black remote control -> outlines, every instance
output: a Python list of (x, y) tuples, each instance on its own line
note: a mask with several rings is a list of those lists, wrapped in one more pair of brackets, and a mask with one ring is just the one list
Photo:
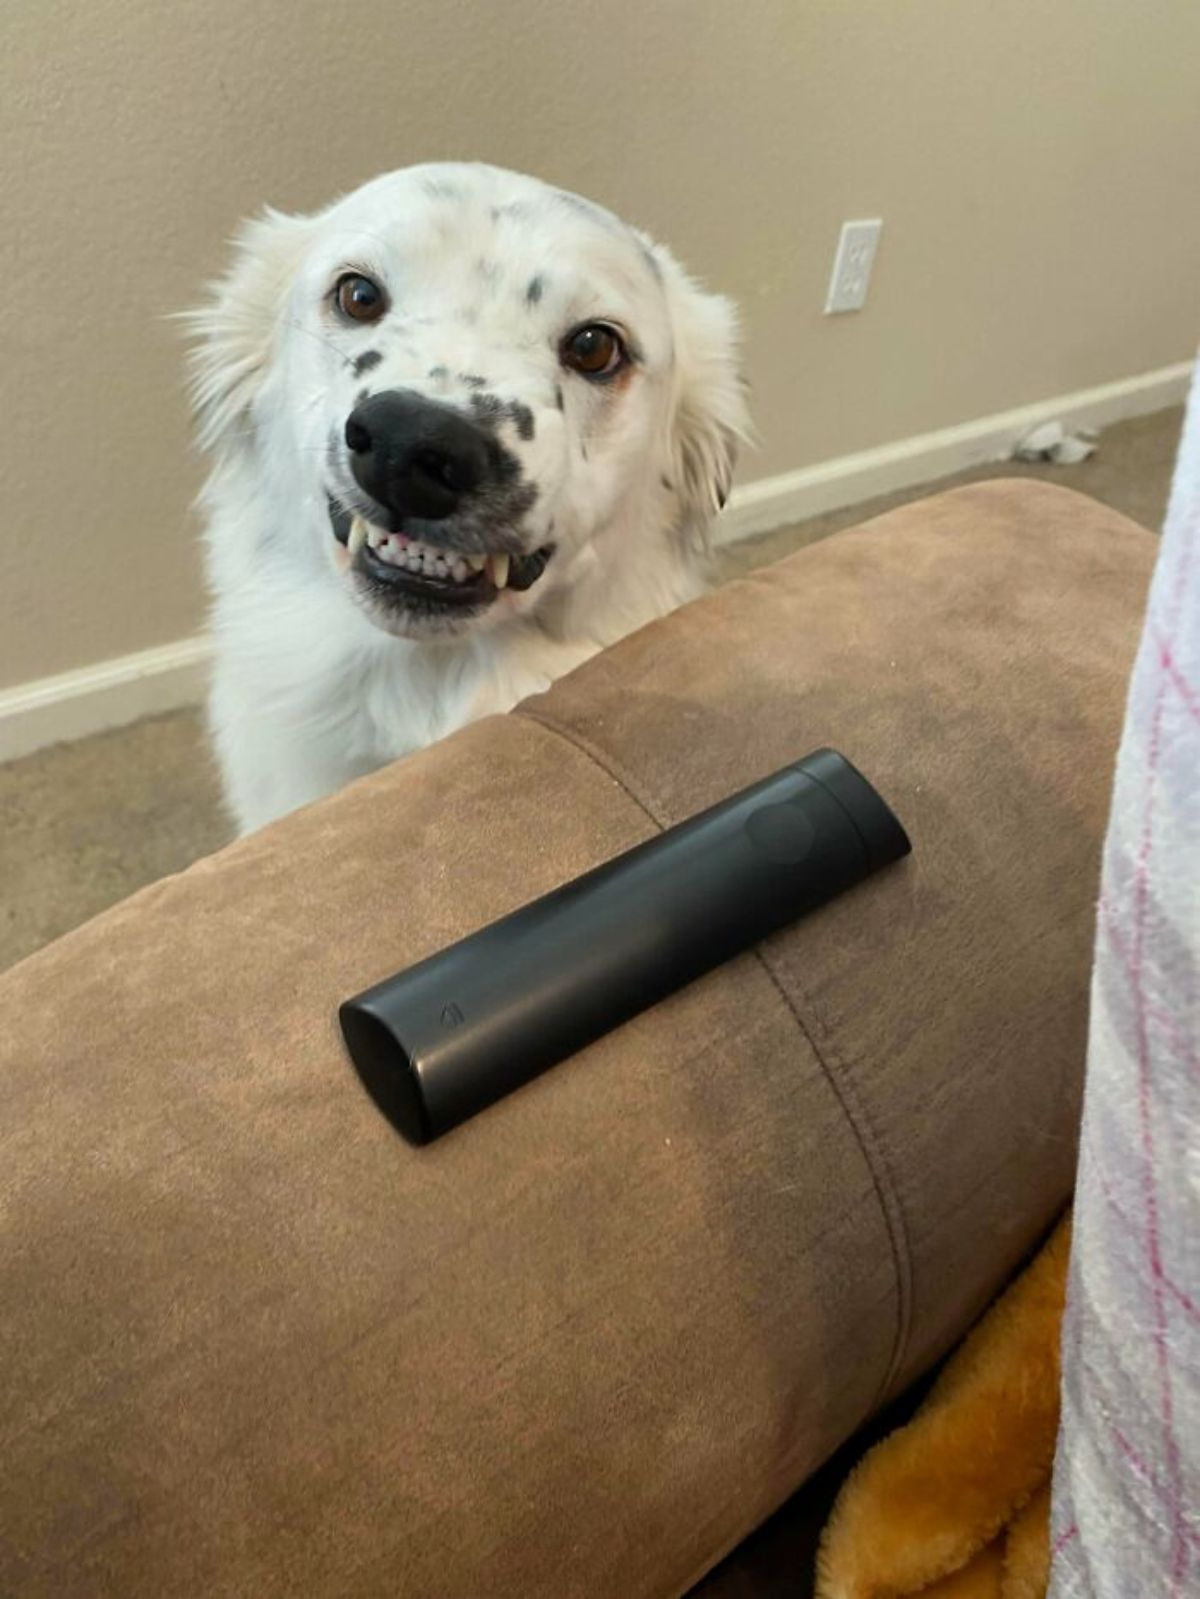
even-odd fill
[(407, 1140), (421, 1145), (442, 1134), (683, 985), (910, 851), (905, 830), (868, 781), (841, 754), (822, 749), (341, 1004), (342, 1033), (361, 1079), (377, 1105)]

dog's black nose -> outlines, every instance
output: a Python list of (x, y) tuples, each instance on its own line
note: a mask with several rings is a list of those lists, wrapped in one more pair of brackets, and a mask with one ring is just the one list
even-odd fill
[(489, 438), (473, 423), (449, 407), (402, 389), (373, 395), (357, 405), (346, 421), (344, 435), (351, 454), (351, 470), (358, 483), (373, 499), (399, 517), (410, 516), (437, 521), (452, 515), (462, 499), (479, 487), (490, 469)]

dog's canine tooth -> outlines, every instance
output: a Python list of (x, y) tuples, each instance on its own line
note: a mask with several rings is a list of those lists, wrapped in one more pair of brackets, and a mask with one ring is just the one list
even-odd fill
[(492, 580), (497, 590), (502, 590), (507, 587), (510, 565), (510, 556), (505, 552), (494, 553), (490, 558)]
[(347, 540), (347, 551), (352, 559), (368, 540), (368, 527), (361, 517), (355, 516), (352, 521)]

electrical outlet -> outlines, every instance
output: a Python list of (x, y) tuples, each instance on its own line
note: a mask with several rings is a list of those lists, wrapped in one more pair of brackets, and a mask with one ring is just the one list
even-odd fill
[(861, 309), (866, 302), (871, 272), (883, 224), (881, 219), (846, 221), (842, 227), (825, 305), (825, 314), (837, 314)]

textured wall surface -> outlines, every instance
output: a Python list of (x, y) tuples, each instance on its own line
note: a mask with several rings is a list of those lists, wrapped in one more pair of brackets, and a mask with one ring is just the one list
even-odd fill
[[(670, 242), (694, 271), (741, 300), (763, 449), (742, 462), (743, 481), (1185, 359), (1194, 350), (1200, 258), (1200, 115), (1192, 66), (1200, 56), (1200, 10), (1189, 0), (932, 1), (899, 7), (894, 0), (591, 0), (586, 7), (555, 0), (344, 0), (179, 0), (7, 0), (0, 57), (0, 407), (0, 687), (179, 638), (201, 625), (203, 601), (190, 509), (200, 470), (189, 450), (177, 335), (164, 316), (194, 300), (238, 218), (265, 203), (312, 208), (384, 168), (435, 157), (480, 158), (529, 170), (601, 200)], [(879, 213), (887, 223), (869, 308), (855, 317), (824, 319), (821, 307), (840, 221)]]

